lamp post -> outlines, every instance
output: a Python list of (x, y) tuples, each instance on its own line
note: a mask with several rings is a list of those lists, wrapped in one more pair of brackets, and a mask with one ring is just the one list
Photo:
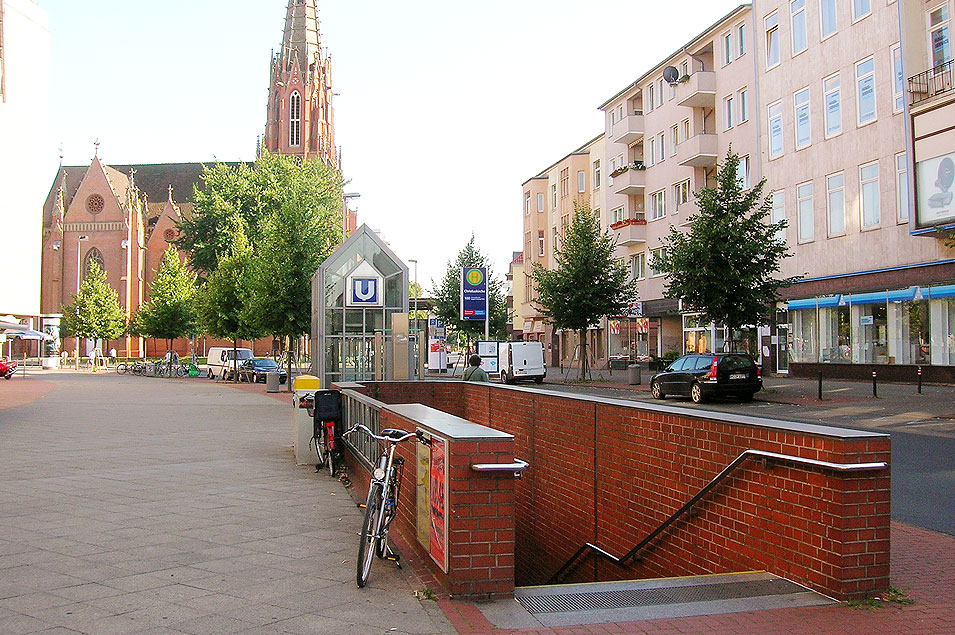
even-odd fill
[(419, 288), (417, 282), (417, 269), (418, 261), (415, 259), (409, 259), (408, 262), (414, 264), (414, 282), (416, 290), (413, 300), (413, 313), (414, 325), (413, 330), (415, 334), (419, 360), (418, 366), (419, 370), (422, 366), (421, 359), (422, 352), (424, 348), (421, 341), (421, 330), (417, 328), (418, 324), (417, 323), (418, 318), (417, 313)]
[(360, 197), (360, 193), (343, 193), (343, 216), (342, 239), (343, 243), (347, 237), (347, 229), (348, 207), (348, 200)]
[(82, 235), (77, 237), (77, 254), (76, 277), (76, 292), (79, 296), (80, 288), (80, 269), (81, 267), (80, 260), (81, 242), (89, 240), (89, 235)]

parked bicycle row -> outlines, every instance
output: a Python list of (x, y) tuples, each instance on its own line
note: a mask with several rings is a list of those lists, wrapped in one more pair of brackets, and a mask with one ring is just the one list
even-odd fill
[(161, 360), (152, 362), (145, 361), (123, 362), (116, 365), (115, 370), (117, 374), (130, 374), (142, 376), (167, 377), (199, 376), (200, 372), (196, 364), (174, 363)]

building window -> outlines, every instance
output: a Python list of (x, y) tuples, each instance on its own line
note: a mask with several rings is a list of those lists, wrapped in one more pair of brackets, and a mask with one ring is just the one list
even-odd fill
[(690, 138), (690, 120), (685, 118), (682, 122), (682, 140), (684, 141)]
[(658, 153), (658, 162), (664, 162), (666, 157), (665, 148), (665, 133), (660, 132), (657, 137)]
[(812, 241), (814, 236), (813, 184), (809, 182), (797, 186), (798, 232), (799, 242), (805, 242)]
[(898, 222), (908, 222), (910, 214), (910, 209), (908, 185), (907, 174), (907, 157), (905, 153), (896, 155), (896, 168)]
[(837, 28), (836, 0), (820, 0), (821, 39), (823, 39), (836, 32)]
[(677, 146), (680, 142), (679, 133), (679, 124), (671, 126), (671, 156), (676, 154), (677, 150)]
[(650, 195), (650, 220), (656, 220), (665, 217), (666, 213), (665, 202), (665, 190), (661, 190)]
[(902, 62), (900, 45), (896, 44), (892, 49), (893, 94), (894, 102), (893, 112), (898, 113), (902, 111), (904, 107), (904, 91)]
[(650, 275), (652, 277), (656, 277), (664, 275), (664, 272), (658, 268), (658, 260), (661, 258), (666, 256), (666, 248), (659, 248), (651, 250)]
[(653, 111), (654, 107), (654, 86), (651, 82), (646, 88), (644, 92), (645, 92), (647, 98), (645, 101), (645, 108), (648, 113)]
[(658, 97), (657, 106), (662, 106), (664, 101), (665, 88), (665, 80), (661, 78), (658, 81), (658, 91), (657, 99)]
[(551, 185), (552, 201), (552, 209), (556, 210), (558, 204), (557, 189), (556, 183)]
[(769, 159), (780, 157), (783, 153), (782, 107), (781, 102), (768, 106), (769, 149)]
[(545, 208), (545, 198), (543, 193), (537, 193), (537, 212), (543, 212)]
[(732, 95), (724, 98), (724, 129), (729, 129), (733, 127), (734, 123), (734, 99)]
[(99, 269), (105, 272), (106, 271), (104, 259), (102, 253), (95, 247), (89, 250), (85, 258), (83, 270), (84, 279), (89, 275), (92, 264), (95, 263)]
[(737, 57), (742, 57), (746, 52), (746, 28), (745, 24), (739, 24), (736, 31), (737, 41)]
[(750, 159), (748, 155), (740, 157), (740, 158), (737, 168), (737, 181), (742, 189), (750, 189)]
[(733, 61), (733, 54), (734, 53), (732, 32), (724, 33), (722, 40), (723, 42), (723, 65), (727, 65)]
[(949, 32), (949, 9), (947, 3), (931, 11), (929, 15), (929, 29), (930, 47), (932, 54), (933, 67), (947, 62), (952, 59)]
[(646, 154), (646, 164), (648, 167), (654, 165), (655, 158), (656, 154), (656, 147), (655, 138), (651, 137), (648, 141), (648, 151)]
[(810, 145), (811, 141), (810, 95), (809, 87), (799, 91), (794, 94), (795, 136), (795, 146), (797, 150)]
[(806, 0), (793, 0), (790, 2), (791, 14), (792, 36), (792, 53), (795, 55), (805, 50), (808, 46), (807, 39), (806, 17), (805, 4)]
[(577, 171), (577, 183), (578, 193), (583, 193), (586, 191), (585, 184), (585, 171)]
[(301, 143), (301, 99), (300, 95), (297, 91), (292, 93), (290, 100), (290, 115), (289, 146), (299, 146)]
[(778, 14), (775, 12), (768, 16), (764, 19), (766, 45), (767, 69), (774, 67), (780, 63), (779, 47)]
[[(771, 217), (772, 223), (776, 224), (786, 219), (785, 206), (785, 195), (784, 191), (777, 191), (772, 193), (771, 198), (772, 210)], [(776, 240), (786, 241), (786, 228), (781, 228), (775, 235)]]
[(687, 60), (684, 60), (681, 64), (681, 77), (684, 76), (689, 76), (689, 64)]
[(559, 235), (558, 230), (556, 226), (552, 227), (552, 255), (556, 255), (558, 247), (558, 243)]
[(876, 120), (876, 104), (875, 89), (874, 66), (874, 58), (869, 58), (855, 65), (857, 82), (858, 124), (862, 125)]
[(879, 182), (879, 174), (878, 163), (872, 163), (860, 167), (861, 199), (861, 204), (862, 228), (869, 228), (878, 226), (880, 222), (880, 205)]
[(613, 223), (621, 222), (627, 218), (625, 209), (622, 205), (621, 207), (616, 208), (612, 211)]
[(559, 178), (560, 188), (560, 198), (566, 198), (569, 194), (569, 168), (564, 168), (566, 169), (561, 170)]
[(594, 161), (593, 166), (593, 175), (594, 189), (599, 189), (601, 185), (601, 176), (600, 159)]
[(841, 107), (840, 78), (838, 73), (825, 79), (823, 83), (824, 93), (825, 120), (826, 138), (832, 137), (841, 133)]
[(531, 192), (525, 192), (524, 207), (524, 211), (525, 215), (529, 215), (531, 210)]
[(827, 189), (828, 231), (829, 236), (837, 236), (845, 234), (845, 208), (844, 185), (844, 173), (839, 173), (826, 177)]
[(749, 117), (748, 112), (748, 90), (744, 88), (738, 92), (739, 112), (739, 123), (747, 122)]
[(690, 194), (690, 180), (688, 179), (673, 185), (674, 195), (674, 204), (675, 210), (678, 210), (681, 205), (688, 203)]
[(544, 230), (538, 230), (538, 257), (544, 257), (546, 253), (545, 248), (545, 239)]
[(630, 266), (631, 276), (633, 280), (641, 280), (646, 278), (646, 252), (642, 252), (637, 254), (630, 256)]
[(852, 0), (853, 8), (853, 21), (858, 20), (868, 15), (871, 11), (871, 0)]

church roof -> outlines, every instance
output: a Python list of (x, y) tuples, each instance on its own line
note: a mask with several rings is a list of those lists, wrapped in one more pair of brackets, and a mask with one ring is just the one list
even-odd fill
[(290, 69), (296, 56), (303, 72), (307, 72), (311, 63), (317, 63), (320, 59), (320, 38), (316, 0), (289, 0), (285, 27), (283, 35), (281, 58), (284, 69)]

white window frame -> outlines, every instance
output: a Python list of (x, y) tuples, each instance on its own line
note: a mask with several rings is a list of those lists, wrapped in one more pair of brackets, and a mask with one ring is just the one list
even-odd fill
[(543, 257), (546, 255), (545, 234), (544, 230), (538, 230), (538, 257)]
[(651, 193), (649, 197), (649, 221), (655, 221), (666, 217), (666, 197), (665, 195), (666, 189)]
[(586, 193), (586, 172), (580, 169), (577, 173), (577, 193)]
[(685, 141), (689, 139), (691, 135), (691, 130), (690, 121), (689, 117), (681, 122), (682, 136), (682, 141)]
[[(797, 184), (796, 188), (797, 206), (797, 216), (798, 228), (797, 235), (799, 243), (806, 243), (814, 241), (814, 190), (812, 181), (809, 181)], [(808, 186), (808, 190), (804, 189)]]
[(612, 210), (611, 215), (612, 213), (613, 223), (620, 222), (627, 219), (626, 211), (624, 206), (620, 206)]
[(742, 23), (737, 26), (735, 32), (737, 40), (736, 58), (738, 59), (746, 54), (746, 23)]
[(739, 163), (737, 169), (737, 180), (743, 189), (750, 189), (751, 185), (751, 173), (750, 158), (748, 154), (740, 157)]
[(689, 203), (690, 197), (690, 179), (686, 179), (673, 185), (674, 199), (674, 213), (678, 212), (681, 205)]
[(903, 71), (900, 44), (897, 44), (891, 47), (891, 52), (890, 56), (891, 64), (891, 74), (893, 85), (893, 113), (896, 114), (902, 112), (904, 108), (905, 79), (903, 75)]
[[(780, 44), (780, 37), (778, 21), (778, 12), (774, 11), (764, 18), (764, 29), (766, 57), (766, 71), (774, 68), (781, 63)], [(770, 56), (771, 45), (770, 47), (771, 37), (775, 44), (776, 60), (772, 62)]]
[[(820, 30), (820, 39), (823, 40), (827, 39), (838, 32), (838, 23), (837, 0), (819, 0)], [(832, 8), (832, 15), (833, 19), (832, 30), (826, 34), (824, 17), (826, 12), (825, 9), (826, 5), (830, 5)]]
[[(806, 9), (806, 0), (790, 0), (791, 24), (791, 46), (792, 56), (794, 57), (808, 49), (808, 29)], [(797, 33), (797, 20), (801, 22), (803, 42), (803, 47), (797, 50), (796, 31)]]
[(744, 87), (737, 92), (737, 96), (739, 105), (739, 124), (746, 123), (749, 119), (748, 96), (748, 88)]
[(660, 132), (657, 136), (658, 148), (658, 159), (657, 163), (661, 163), (665, 161), (666, 157), (666, 151), (665, 136), (666, 136), (664, 132)]
[(906, 152), (902, 152), (895, 156), (896, 173), (897, 209), (897, 219), (898, 223), (908, 223), (911, 215), (911, 210), (909, 192), (909, 185), (907, 177), (908, 167)]
[(644, 106), (647, 113), (654, 111), (654, 84), (652, 81), (644, 90), (644, 94), (648, 98), (644, 100)]
[(540, 192), (537, 195), (537, 212), (541, 212), (545, 211), (545, 197), (544, 193)]
[(529, 217), (531, 208), (531, 192), (527, 191), (524, 198), (524, 215)]
[[(930, 61), (932, 68), (952, 60), (951, 43), (951, 31), (950, 26), (951, 22), (950, 17), (949, 7), (947, 2), (943, 2), (930, 9), (926, 12), (928, 43), (928, 52)], [(943, 29), (947, 31), (949, 40), (948, 59), (938, 62), (935, 61), (934, 40), (934, 33)], [(943, 19), (932, 25), (932, 13), (942, 10), (949, 12)]]
[(725, 66), (729, 64), (733, 61), (734, 48), (733, 47), (733, 35), (732, 30), (723, 34), (721, 39), (722, 47), (722, 66)]
[[(878, 161), (867, 163), (859, 166), (859, 181), (860, 185), (859, 194), (860, 227), (865, 231), (875, 229), (881, 226), (881, 197), (879, 179), (879, 166)], [(866, 218), (865, 191), (867, 186), (873, 186), (872, 189), (875, 195), (875, 223), (867, 223)], [(871, 167), (875, 167), (875, 177), (863, 178), (863, 171)]]
[[(845, 173), (841, 171), (826, 176), (826, 198), (827, 214), (828, 238), (846, 235), (846, 224)], [(834, 228), (833, 219), (834, 221), (836, 211), (833, 206), (834, 198), (838, 196), (841, 201), (841, 209), (837, 211), (841, 224), (841, 229)], [(833, 183), (833, 179), (841, 179), (841, 183)]]
[[(785, 153), (784, 134), (782, 120), (782, 102), (778, 101), (767, 106), (768, 135), (768, 156), (770, 160), (780, 157)], [(773, 149), (773, 124), (774, 120), (778, 120), (779, 131), (778, 135), (779, 143), (779, 151), (774, 154)]]
[(302, 102), (301, 95), (297, 90), (292, 92), (289, 99), (289, 147), (297, 147), (302, 145)]
[(662, 107), (664, 102), (665, 89), (666, 83), (664, 79), (660, 78), (658, 81), (658, 91), (657, 107)]
[(645, 152), (645, 163), (646, 167), (650, 167), (654, 165), (656, 154), (656, 150), (655, 137), (651, 136), (647, 142), (647, 148), (648, 152)]
[[(811, 95), (809, 86), (797, 91), (793, 94), (794, 116), (794, 131), (795, 149), (799, 150), (811, 145), (812, 141), (811, 126)], [(800, 117), (801, 113), (805, 113), (806, 139), (804, 142), (800, 143)]]
[(657, 270), (653, 267), (653, 262), (655, 261), (658, 254), (662, 256), (666, 254), (666, 247), (659, 247), (661, 248), (652, 249), (650, 253), (651, 255), (650, 261), (648, 264), (650, 278), (663, 276), (666, 274), (664, 272)]
[(556, 210), (558, 205), (557, 185), (555, 184), (551, 184), (552, 204), (552, 210)]
[(601, 171), (600, 160), (598, 159), (593, 162), (593, 189), (599, 189), (601, 185)]
[(734, 127), (734, 95), (730, 95), (724, 98), (723, 103), (723, 118), (724, 130), (728, 130)]
[[(852, 9), (852, 22), (854, 23), (867, 17), (872, 14), (872, 0), (851, 0)], [(859, 9), (864, 6), (868, 8), (862, 13)]]
[(684, 60), (681, 64), (681, 77), (684, 76), (689, 76), (689, 62), (688, 60)]
[[(825, 139), (836, 137), (842, 133), (841, 82), (840, 74), (837, 72), (823, 79), (823, 85), (824, 97), (823, 102)], [(830, 118), (831, 114), (829, 109), (830, 97), (835, 96), (837, 106), (838, 126), (834, 131), (830, 131)], [(835, 80), (834, 86), (831, 84)]]
[(646, 252), (644, 251), (630, 256), (630, 260), (631, 280), (642, 280), (646, 279), (647, 271), (647, 261)]
[[(785, 198), (785, 190), (779, 190), (771, 193), (771, 219), (773, 224), (786, 219)], [(776, 240), (786, 241), (786, 230), (784, 227), (775, 234)]]
[[(874, 56), (870, 56), (854, 64), (855, 73), (856, 96), (857, 108), (857, 125), (859, 127), (870, 124), (878, 120), (875, 68), (875, 63)], [(872, 118), (862, 121), (862, 86), (865, 81), (871, 82), (872, 100)], [(867, 72), (860, 76), (860, 67), (871, 62), (872, 70)]]
[(675, 124), (670, 128), (671, 136), (671, 157), (677, 153), (677, 147), (680, 143), (679, 132), (679, 124)]

